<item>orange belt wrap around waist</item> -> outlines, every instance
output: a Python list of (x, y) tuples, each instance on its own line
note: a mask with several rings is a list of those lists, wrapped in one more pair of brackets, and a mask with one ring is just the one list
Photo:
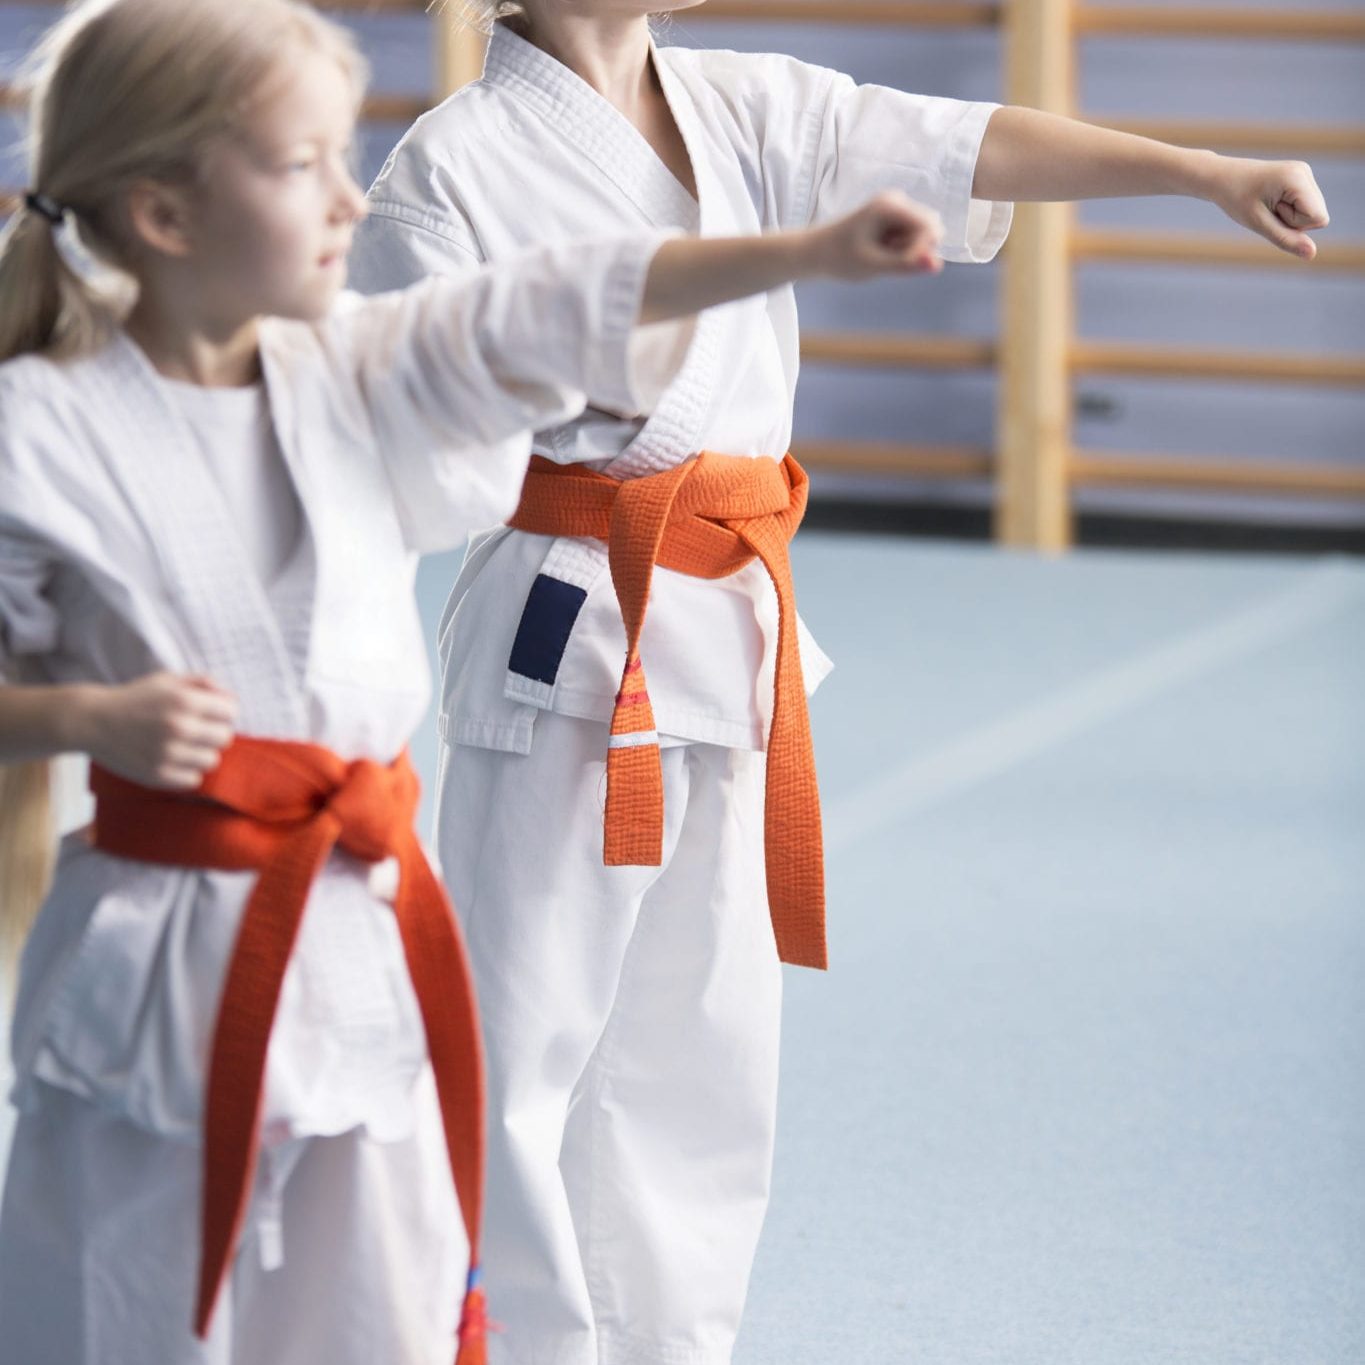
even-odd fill
[(244, 1223), (257, 1163), (267, 1050), (283, 982), (313, 881), (335, 846), (367, 862), (396, 858), (400, 879), (393, 907), (424, 1026), (437, 1087), (449, 1157), (471, 1250), (470, 1280), (461, 1321), (458, 1365), (478, 1365), (485, 1360), (485, 1307), (477, 1267), (484, 1163), (484, 1076), (474, 992), (464, 946), (445, 892), (431, 870), (413, 829), (420, 785), (406, 753), (387, 766), (368, 760), (347, 762), (326, 748), (306, 743), (237, 737), (196, 792), (182, 793), (145, 788), (94, 766), (90, 782), (96, 801), (93, 842), (107, 853), (153, 863), (191, 868), (259, 871), (227, 969), (212, 1047), (205, 1097), (201, 1258), (195, 1330), (205, 1337)]
[(562, 465), (533, 457), (512, 527), (540, 535), (592, 537), (607, 543), (611, 576), (626, 627), (627, 657), (612, 717), (607, 766), (604, 862), (609, 865), (658, 866), (662, 861), (663, 793), (660, 751), (639, 648), (654, 564), (704, 579), (728, 576), (758, 557), (774, 584), (780, 610), (773, 713), (767, 749), (765, 808), (765, 864), (770, 911), (781, 960), (822, 969), (827, 965), (821, 820), (808, 713), (799, 653), (794, 593), (788, 547), (805, 511), (808, 479), (791, 455), (779, 462), (703, 452), (686, 463), (649, 476), (619, 481), (581, 465)]

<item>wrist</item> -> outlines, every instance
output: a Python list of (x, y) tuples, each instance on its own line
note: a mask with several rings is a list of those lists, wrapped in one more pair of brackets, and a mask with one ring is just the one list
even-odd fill
[(831, 237), (828, 224), (776, 234), (785, 252), (783, 259), (787, 276), (793, 282), (829, 277), (833, 272)]
[(54, 687), (54, 738), (61, 752), (75, 752), (91, 755), (99, 745), (101, 736), (109, 721), (107, 704), (112, 688), (96, 684), (74, 684)]
[(1208, 149), (1187, 149), (1181, 148), (1173, 168), (1174, 193), (1216, 202), (1223, 175), (1230, 159)]

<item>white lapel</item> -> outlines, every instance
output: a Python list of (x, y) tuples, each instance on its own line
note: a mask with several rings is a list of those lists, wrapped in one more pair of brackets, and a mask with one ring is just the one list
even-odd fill
[(484, 81), (506, 89), (535, 112), (550, 136), (560, 136), (574, 152), (592, 163), (595, 171), (610, 181), (652, 227), (692, 227), (697, 222), (697, 203), (631, 122), (573, 71), (502, 24), (497, 24), (490, 42), (484, 70)]
[[(161, 392), (149, 360), (121, 331), (89, 365), (91, 380), (101, 384), (101, 410), (109, 414), (113, 437), (98, 448), (144, 527), (161, 568), (168, 597), (178, 606), (197, 649), (197, 666), (240, 699), (242, 730), (268, 736), (303, 735), (306, 712), (301, 680), (296, 677), (276, 619), (219, 490), (182, 416)], [(271, 390), (272, 418), (276, 394)]]
[[(685, 361), (659, 405), (633, 441), (605, 471), (617, 478), (639, 477), (677, 465), (701, 449), (721, 352), (721, 336), (728, 323), (721, 310), (713, 309), (699, 315)], [(717, 234), (716, 213), (721, 200), (709, 158), (705, 153), (696, 109), (689, 93), (652, 46), (652, 59), (666, 98), (689, 155), (697, 188), (697, 233), (702, 236)]]

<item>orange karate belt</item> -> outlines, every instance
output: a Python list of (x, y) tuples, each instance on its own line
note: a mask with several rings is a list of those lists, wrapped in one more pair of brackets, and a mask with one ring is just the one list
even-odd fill
[(774, 584), (780, 609), (772, 720), (767, 749), (765, 804), (765, 863), (770, 912), (780, 958), (786, 963), (822, 968), (827, 966), (821, 816), (806, 697), (798, 647), (795, 602), (788, 546), (805, 512), (808, 477), (790, 454), (780, 462), (703, 452), (686, 463), (649, 476), (619, 481), (581, 465), (562, 465), (534, 456), (510, 527), (537, 534), (594, 538), (607, 543), (611, 576), (626, 627), (627, 657), (612, 717), (607, 764), (604, 859), (606, 865), (658, 866), (662, 863), (663, 791), (660, 749), (639, 648), (654, 564), (708, 580), (728, 576), (758, 558)]
[(244, 1224), (257, 1164), (267, 1050), (283, 982), (312, 883), (335, 846), (369, 863), (396, 858), (400, 876), (393, 906), (433, 1065), (449, 1158), (471, 1251), (469, 1279), (461, 1317), (457, 1365), (485, 1365), (487, 1318), (478, 1265), (484, 1170), (484, 1073), (471, 972), (449, 900), (428, 864), (413, 828), (420, 787), (406, 752), (388, 766), (367, 760), (349, 762), (314, 744), (238, 737), (224, 751), (219, 765), (191, 794), (146, 788), (94, 766), (90, 777), (96, 805), (92, 842), (107, 853), (151, 863), (184, 867), (259, 871), (227, 969), (212, 1048), (205, 1099), (201, 1252), (195, 1331), (205, 1337)]

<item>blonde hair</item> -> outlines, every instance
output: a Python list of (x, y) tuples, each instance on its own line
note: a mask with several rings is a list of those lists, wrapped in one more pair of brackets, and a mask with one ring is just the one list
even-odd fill
[(488, 34), (497, 21), (525, 14), (523, 6), (515, 0), (436, 0), (435, 8), (441, 13), (466, 26)]
[(55, 833), (50, 792), (52, 782), (51, 763), (32, 762), (0, 767), (0, 891), (0, 988), (11, 984), (14, 966), (32, 921), (47, 892), (55, 853)]
[[(354, 83), (358, 103), (366, 78), (366, 66), (349, 34), (298, 0), (82, 0), (51, 28), (37, 48), (27, 80), (28, 187), (36, 202), (21, 204), (0, 236), (0, 362), (31, 351), (62, 359), (89, 352), (105, 340), (137, 296), (121, 224), (126, 192), (139, 181), (191, 182), (213, 142), (237, 127), (300, 45), (336, 59)], [(42, 899), (51, 859), (51, 813), (46, 763), (0, 769), (0, 942), (21, 937)], [(72, 260), (82, 254), (105, 271), (104, 280)]]

